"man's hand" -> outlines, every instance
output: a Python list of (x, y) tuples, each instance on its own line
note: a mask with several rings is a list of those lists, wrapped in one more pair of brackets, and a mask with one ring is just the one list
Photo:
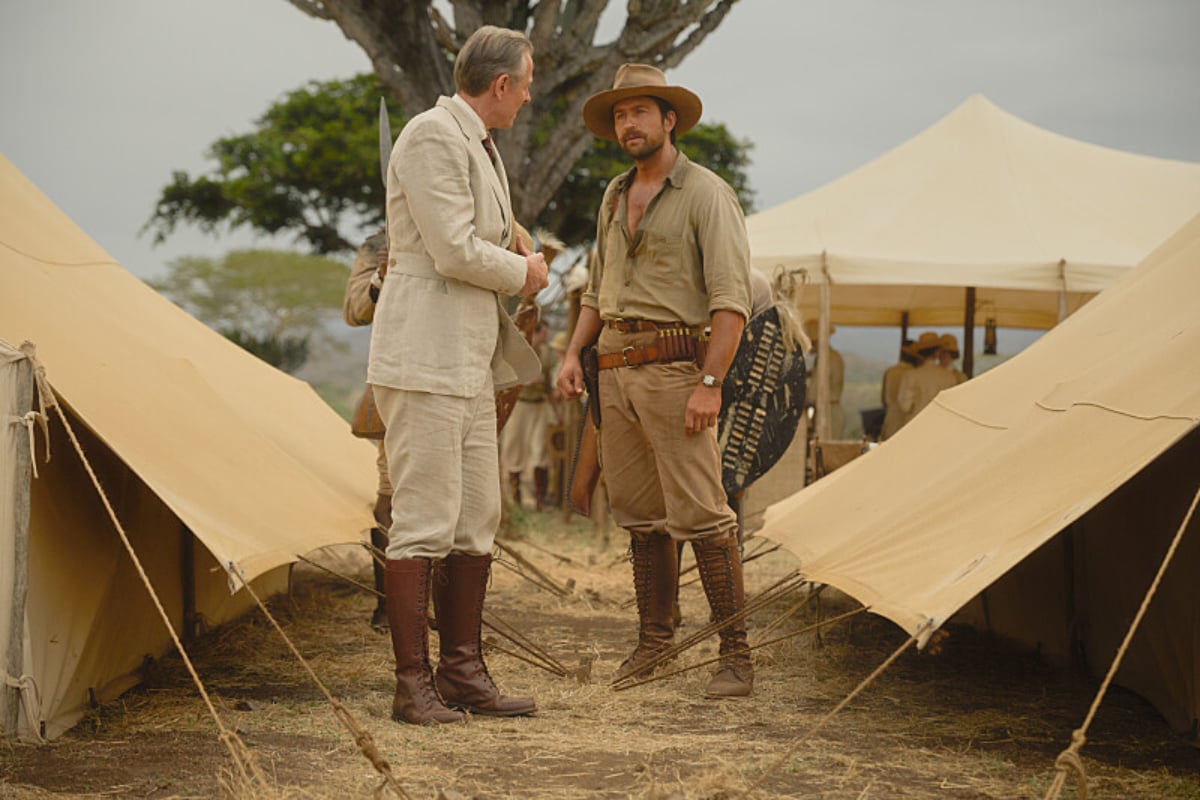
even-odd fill
[(567, 352), (564, 356), (556, 382), (556, 387), (564, 397), (572, 399), (580, 397), (584, 390), (583, 371), (578, 353)]
[(376, 248), (376, 255), (377, 271), (381, 280), (386, 276), (388, 264), (388, 247), (386, 243), (384, 245)]
[(698, 384), (689, 399), (685, 415), (685, 429), (688, 435), (699, 433), (707, 428), (717, 426), (722, 400), (722, 391), (719, 386), (709, 387)]
[(526, 280), (519, 293), (522, 297), (535, 294), (548, 285), (548, 266), (542, 253), (531, 253), (520, 239), (516, 240), (516, 249), (519, 254), (525, 257), (527, 266)]

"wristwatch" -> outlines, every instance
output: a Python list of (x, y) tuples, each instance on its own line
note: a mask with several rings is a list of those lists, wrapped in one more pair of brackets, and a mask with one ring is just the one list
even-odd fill
[(711, 374), (704, 374), (701, 379), (700, 383), (704, 386), (710, 388), (722, 386), (722, 381)]

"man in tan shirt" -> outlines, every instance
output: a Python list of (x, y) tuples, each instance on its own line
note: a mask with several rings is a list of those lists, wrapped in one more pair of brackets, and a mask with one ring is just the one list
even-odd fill
[(898, 395), (898, 404), (910, 420), (914, 417), (932, 401), (940, 391), (953, 387), (956, 383), (953, 374), (941, 367), (936, 357), (940, 347), (940, 341), (937, 333), (925, 332), (919, 338), (915, 346), (922, 361), (918, 367), (905, 373), (901, 380)]
[[(355, 327), (370, 325), (374, 318), (375, 307), (386, 268), (387, 246), (386, 229), (381, 229), (366, 239), (357, 252), (346, 287), (343, 305), (343, 319), (349, 325)], [(383, 440), (378, 438), (377, 466), (379, 475), (376, 501), (373, 514), (376, 524), (371, 531), (371, 544), (381, 554), (386, 553), (388, 541), (387, 532), (391, 524), (391, 508), (392, 488), (388, 475), (386, 452)], [(379, 556), (372, 554), (375, 589), (380, 595), (372, 615), (371, 626), (381, 630), (387, 627), (386, 604), (384, 597), (384, 569)]]
[(885, 441), (895, 434), (907, 421), (909, 417), (900, 407), (898, 397), (902, 377), (916, 367), (920, 360), (915, 348), (915, 343), (905, 338), (900, 350), (899, 361), (886, 370), (882, 379), (881, 400), (885, 410), (885, 415), (881, 430), (880, 440)]
[(629, 531), (639, 618), (639, 643), (617, 672), (619, 679), (646, 674), (649, 662), (672, 644), (674, 631), (672, 615), (677, 566), (676, 541), (691, 541), (714, 621), (730, 621), (720, 632), (721, 665), (705, 692), (710, 697), (746, 696), (752, 692), (753, 670), (742, 619), (734, 620), (745, 604), (736, 515), (727, 502), (722, 483), (716, 427), (722, 400), (721, 383), (736, 351), (751, 304), (749, 251), (743, 216), (735, 192), (713, 172), (692, 162), (675, 147), (675, 138), (699, 122), (702, 102), (688, 89), (668, 85), (662, 71), (648, 65), (626, 64), (617, 71), (613, 89), (593, 95), (584, 106), (584, 123), (598, 137), (618, 142), (636, 166), (610, 183), (602, 201), (597, 230), (597, 250), (576, 329), (564, 358), (557, 385), (566, 397), (578, 397), (583, 390), (580, 350), (595, 341), (599, 358), (600, 452), (615, 522)]

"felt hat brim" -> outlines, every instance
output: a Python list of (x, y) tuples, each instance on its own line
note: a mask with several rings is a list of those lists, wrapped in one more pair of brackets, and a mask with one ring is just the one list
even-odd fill
[(619, 69), (614, 84), (614, 88), (597, 93), (586, 101), (582, 113), (585, 125), (597, 137), (612, 141), (617, 141), (613, 116), (613, 106), (624, 99), (641, 96), (655, 97), (667, 102), (675, 112), (676, 120), (675, 133), (680, 136), (696, 125), (701, 118), (703, 107), (700, 98), (689, 90), (679, 86), (667, 85), (661, 71), (647, 65), (632, 65), (626, 64)]

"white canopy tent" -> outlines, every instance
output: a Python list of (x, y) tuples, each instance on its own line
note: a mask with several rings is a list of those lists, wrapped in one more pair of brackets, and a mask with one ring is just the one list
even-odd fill
[[(246, 592), (230, 597), (226, 570), (235, 570), (265, 592), (285, 586), (288, 565), (300, 554), (333, 544), (355, 542), (370, 524), (376, 477), (373, 447), (350, 436), (348, 425), (305, 384), (261, 362), (186, 314), (121, 268), (8, 161), (0, 155), (0, 339), (7, 340), (0, 398), (8, 398), (5, 415), (24, 415), (32, 398), (17, 396), (13, 381), (24, 355), (11, 345), (31, 341), (56, 394), (64, 403), (85, 451), (179, 631), (217, 623), (247, 608)], [(3, 693), (4, 734), (55, 736), (73, 724), (90, 702), (109, 700), (135, 683), (143, 658), (160, 656), (171, 643), (55, 413), (51, 411), (48, 464), (41, 435), (33, 457), (40, 471), (24, 497), (16, 496), (16, 441), (26, 430), (8, 425), (0, 454), (0, 492), (10, 495), (0, 525), (0, 564), (21, 550), (28, 554), (27, 576), (0, 569), (0, 651), (13, 654), (5, 670), (25, 688)], [(26, 611), (10, 624), (11, 612), (23, 604)], [(27, 509), (28, 524), (21, 524), (19, 507)]]
[[(816, 190), (747, 218), (753, 264), (763, 272), (804, 270), (812, 284), (831, 283), (830, 319), (838, 324), (900, 326), (904, 312), (913, 327), (961, 325), (964, 317), (963, 287), (978, 287), (975, 309), (979, 318), (993, 318), (1000, 327), (1047, 329), (1059, 322), (1060, 298), (1068, 314), (1115, 281), (1200, 210), (1200, 165), (1127, 153), (1078, 141), (1041, 129), (1002, 110), (978, 93), (931, 127), (864, 166)], [(816, 292), (805, 296), (803, 310), (816, 316)]]
[[(898, 434), (867, 455), (767, 510), (763, 534), (780, 542), (800, 559), (802, 570), (812, 581), (834, 585), (925, 642), (931, 633), (974, 600), (973, 618), (1060, 656), (1083, 639), (1091, 669), (1104, 671), (1200, 481), (1200, 312), (1200, 217), (1196, 217), (1124, 278), (1018, 356), (974, 380), (943, 393)], [(1194, 519), (1118, 681), (1148, 697), (1177, 729), (1195, 728), (1200, 715), (1200, 522)], [(1070, 525), (1069, 539), (1053, 539)]]
[[(1200, 210), (1200, 166), (1114, 150), (1075, 140), (1041, 129), (996, 107), (977, 93), (933, 126), (862, 167), (814, 191), (747, 218), (753, 265), (770, 276), (781, 270), (801, 274), (817, 291), (801, 291), (798, 302), (803, 316), (820, 321), (819, 351), (827, 347), (831, 324), (913, 327), (963, 327), (964, 370), (972, 375), (976, 324), (1047, 330), (1111, 284)], [(818, 437), (828, 440), (828, 380), (819, 357), (816, 396)]]

